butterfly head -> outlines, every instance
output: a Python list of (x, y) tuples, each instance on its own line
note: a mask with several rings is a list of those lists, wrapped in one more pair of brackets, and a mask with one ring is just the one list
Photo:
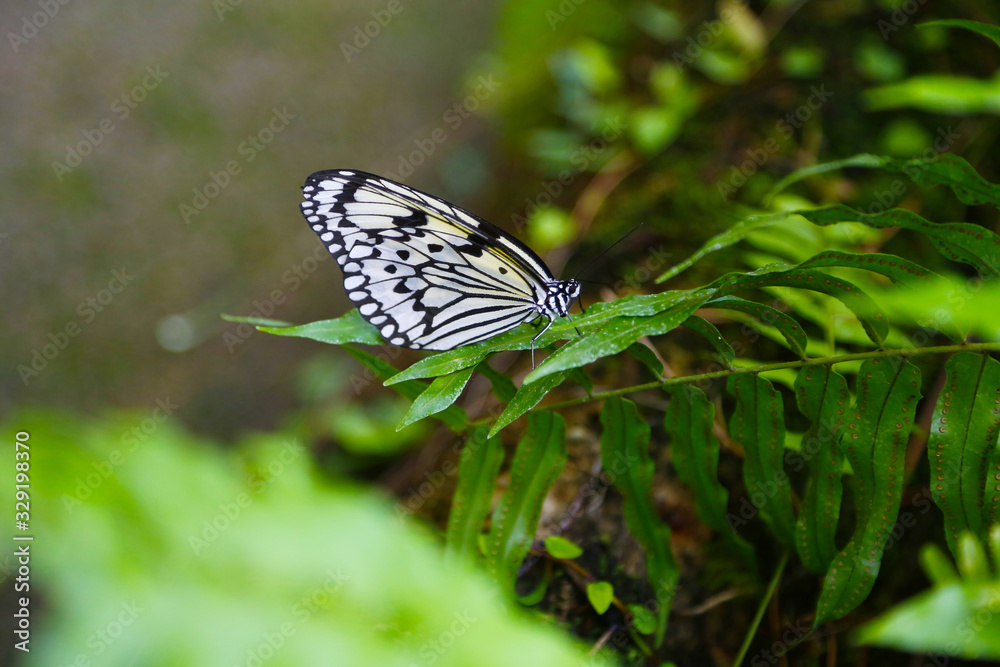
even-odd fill
[(553, 281), (546, 284), (547, 292), (544, 304), (544, 307), (549, 311), (560, 316), (566, 316), (573, 301), (579, 296), (581, 288), (579, 281), (573, 279), (562, 281)]

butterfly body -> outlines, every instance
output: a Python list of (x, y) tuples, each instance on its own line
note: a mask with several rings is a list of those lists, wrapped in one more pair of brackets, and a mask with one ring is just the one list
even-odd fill
[(328, 170), (311, 174), (303, 187), (305, 201), (300, 205), (303, 215), (342, 269), (347, 296), (356, 304), (361, 315), (391, 344), (417, 349), (446, 350), (482, 341), (540, 316), (549, 319), (543, 333), (557, 317), (569, 316), (568, 310), (581, 291), (577, 280), (556, 280), (540, 258), (524, 244), (492, 224), (445, 201), (388, 179), (356, 170)]

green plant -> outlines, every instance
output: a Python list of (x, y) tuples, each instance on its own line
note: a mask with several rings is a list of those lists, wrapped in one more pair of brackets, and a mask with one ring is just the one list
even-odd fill
[[(848, 616), (871, 592), (903, 502), (907, 442), (927, 440), (933, 501), (944, 511), (949, 547), (959, 550), (959, 535), (968, 530), (982, 540), (1000, 518), (1000, 450), (997, 446), (1000, 364), (988, 354), (1000, 350), (996, 313), (1000, 236), (974, 222), (937, 222), (907, 209), (871, 205), (867, 211), (840, 203), (822, 205), (788, 193), (790, 186), (850, 169), (867, 169), (907, 188), (941, 186), (962, 205), (1000, 208), (1000, 185), (984, 179), (967, 160), (947, 153), (908, 160), (866, 153), (797, 170), (771, 187), (750, 210), (733, 203), (726, 212), (735, 222), (656, 280), (665, 284), (714, 252), (739, 243), (749, 246), (745, 267), (700, 286), (624, 297), (592, 305), (572, 322), (557, 322), (536, 343), (551, 354), (517, 384), (488, 364), (496, 353), (529, 349), (536, 330), (527, 325), (475, 345), (428, 356), (400, 371), (350, 344), (382, 345), (378, 333), (352, 312), (338, 319), (298, 326), (260, 326), (261, 331), (342, 345), (388, 386), (414, 402), (400, 427), (429, 417), (468, 437), (446, 535), (446, 549), (451, 558), (480, 563), (509, 592), (530, 549), (546, 494), (566, 462), (565, 417), (570, 407), (603, 401), (601, 454), (605, 471), (624, 499), (624, 520), (643, 550), (654, 613), (644, 614), (620, 599), (637, 646), (650, 656), (664, 640), (678, 575), (669, 527), (653, 506), (651, 426), (661, 416), (624, 396), (669, 397), (664, 423), (677, 476), (690, 488), (699, 518), (721, 538), (751, 580), (759, 579), (762, 548), (777, 544), (781, 555), (737, 662), (743, 657), (791, 554), (819, 578), (821, 589), (811, 620), (812, 629)], [(632, 111), (634, 153), (625, 152), (596, 168), (602, 176), (622, 178), (674, 139), (696, 103), (682, 71), (662, 62), (650, 77), (657, 105)], [(619, 81), (604, 48), (582, 42), (556, 67), (583, 102), (566, 113), (574, 131), (595, 135), (618, 102)], [(700, 336), (709, 361), (702, 372), (665, 379), (660, 347), (684, 330)], [(470, 417), (454, 403), (476, 371), (486, 377), (502, 410), (496, 415)], [(502, 463), (501, 433), (523, 416), (526, 424), (511, 463), (509, 484), (491, 516), (491, 502)], [(658, 378), (649, 382), (594, 390), (594, 370), (623, 368), (631, 357)], [(740, 454), (746, 497), (737, 512), (717, 471), (724, 448)], [(722, 57), (698, 63), (721, 81), (745, 78), (748, 72)], [(940, 254), (881, 251), (897, 231)], [(581, 388), (572, 399), (542, 401), (569, 379)], [(747, 341), (771, 341), (785, 350), (766, 360)], [(914, 420), (929, 403), (934, 415), (929, 434), (921, 433)], [(717, 434), (721, 414), (727, 414), (730, 443), (720, 443)], [(721, 331), (731, 321), (745, 325), (740, 341)], [(751, 541), (750, 526), (767, 534), (769, 542)], [(589, 596), (600, 578), (584, 571)], [(937, 394), (932, 379), (943, 372), (945, 388)], [(598, 586), (602, 609), (610, 593)], [(930, 256), (937, 271), (920, 265)], [(726, 397), (714, 391), (725, 380)], [(562, 141), (549, 133), (542, 143)]]

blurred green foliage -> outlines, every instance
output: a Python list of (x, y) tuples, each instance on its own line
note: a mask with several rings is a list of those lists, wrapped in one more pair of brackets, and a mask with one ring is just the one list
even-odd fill
[(167, 420), (134, 435), (148, 416), (140, 412), (103, 418), (75, 418), (62, 413), (31, 411), (12, 414), (2, 429), (29, 433), (33, 507), (32, 592), (36, 616), (30, 664), (63, 665), (301, 665), (306, 664), (577, 665), (583, 653), (540, 621), (512, 608), (481, 576), (444, 565), (440, 545), (417, 522), (402, 522), (388, 501), (345, 481), (330, 481), (316, 468), (310, 451), (296, 432), (251, 435), (229, 452)]

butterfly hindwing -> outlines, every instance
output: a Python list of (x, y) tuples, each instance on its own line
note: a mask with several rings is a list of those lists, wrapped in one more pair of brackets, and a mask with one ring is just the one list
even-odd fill
[(352, 170), (333, 170), (315, 173), (306, 180), (302, 213), (340, 265), (346, 291), (361, 313), (391, 343), (405, 347), (445, 350), (483, 340), (535, 317), (552, 276), (540, 259), (526, 247), (492, 224), (441, 200), (388, 179)]

